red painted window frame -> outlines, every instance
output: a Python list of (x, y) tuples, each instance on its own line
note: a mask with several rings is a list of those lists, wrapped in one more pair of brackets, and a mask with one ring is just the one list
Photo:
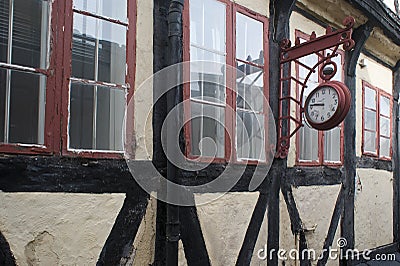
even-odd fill
[[(185, 153), (187, 159), (194, 162), (215, 163), (219, 163), (234, 162), (240, 164), (265, 164), (266, 162), (255, 160), (238, 160), (236, 152), (236, 93), (234, 89), (236, 85), (235, 73), (229, 73), (233, 71), (226, 71), (226, 106), (231, 108), (225, 108), (225, 154), (224, 158), (215, 158), (195, 156), (191, 155), (191, 126), (190, 119), (191, 115), (190, 96), (190, 83), (183, 84), (184, 115), (187, 122), (184, 126), (185, 146), (186, 146)], [(269, 22), (268, 18), (249, 9), (238, 4), (234, 3), (229, 0), (214, 0), (226, 4), (226, 64), (230, 66), (234, 67), (236, 62), (236, 13), (238, 12), (263, 23), (264, 27), (264, 33), (263, 37), (264, 47), (264, 96), (269, 101), (269, 45), (268, 30)], [(190, 61), (190, 7), (189, 0), (185, 0), (183, 15), (183, 61), (186, 62)], [(185, 80), (190, 80), (190, 69), (186, 68), (184, 71)], [(264, 113), (267, 114), (267, 105), (264, 103)], [(265, 121), (269, 118), (266, 114)], [(267, 142), (266, 136), (264, 141)]]
[[(392, 147), (393, 113), (392, 115), (393, 109), (393, 99), (392, 95), (377, 87), (372, 85), (366, 81), (362, 80), (362, 143), (361, 147), (362, 151), (362, 155), (375, 158), (382, 160), (391, 161), (392, 157)], [(364, 132), (370, 130), (365, 129), (365, 110), (372, 110), (372, 109), (365, 107), (365, 88), (367, 87), (375, 91), (376, 95), (376, 110), (373, 110), (376, 114), (376, 145), (375, 149), (376, 153), (369, 152), (364, 150), (364, 142), (365, 144)], [(390, 157), (380, 156), (380, 140), (381, 136), (380, 131), (380, 117), (382, 116), (389, 119), (390, 127), (390, 134), (389, 140), (390, 142), (389, 147), (389, 151)], [(380, 114), (380, 96), (388, 97), (390, 105), (389, 113), (389, 117)]]
[[(78, 13), (94, 17), (101, 18), (99, 16), (85, 12), (81, 12), (73, 8), (73, 0), (67, 0), (65, 10), (65, 19), (64, 24), (65, 28), (64, 45), (64, 50), (65, 52), (63, 57), (64, 67), (62, 91), (62, 129), (61, 138), (62, 142), (61, 149), (63, 155), (70, 157), (99, 158), (118, 159), (124, 158), (124, 151), (113, 151), (77, 150), (72, 150), (68, 148), (69, 128), (69, 105), (70, 79), (72, 71), (72, 43), (73, 21), (73, 14)], [(126, 109), (126, 139), (133, 140), (134, 135), (133, 131), (134, 127), (134, 111), (133, 104), (128, 104), (132, 98), (134, 93), (136, 64), (136, 40), (137, 6), (136, 0), (127, 0), (127, 5), (128, 19), (126, 23), (110, 19), (104, 19), (107, 21), (126, 26), (127, 28), (126, 41), (126, 57), (128, 69), (125, 78), (128, 85), (128, 91)], [(125, 151), (128, 155), (133, 157), (134, 155), (132, 150)], [(126, 143), (126, 147), (131, 147), (130, 143)]]
[[(340, 133), (340, 162), (330, 162), (324, 160), (324, 155), (325, 131), (318, 131), (318, 161), (306, 161), (300, 159), (300, 132), (296, 133), (296, 153), (295, 164), (298, 166), (324, 166), (339, 167), (343, 165), (344, 157), (344, 121), (340, 125), (341, 128)], [(295, 38), (299, 38), (309, 40), (311, 36), (297, 29), (295, 31)], [(342, 64), (341, 68), (342, 74), (342, 81), (344, 80), (344, 76), (345, 72), (344, 68), (345, 62), (345, 53), (340, 50), (336, 51), (341, 55), (342, 59)], [(299, 64), (295, 63), (296, 79), (299, 80)], [(301, 87), (300, 85), (296, 83), (296, 88), (298, 100), (299, 100)], [(297, 107), (296, 114), (298, 119), (300, 119), (300, 109), (301, 108)], [(318, 76), (319, 82), (324, 81)], [(319, 70), (321, 66), (319, 66)]]
[[(60, 27), (60, 23), (62, 19), (59, 13), (63, 14), (63, 0), (55, 0), (50, 4), (51, 10), (50, 16), (49, 53), (49, 64), (47, 70), (39, 69), (35, 69), (35, 71), (21, 71), (27, 73), (39, 73), (43, 74), (47, 77), (46, 84), (46, 95), (45, 116), (44, 143), (43, 145), (35, 144), (11, 143), (0, 143), (0, 153), (11, 154), (42, 155), (50, 155), (56, 153), (58, 149), (60, 141), (60, 114), (57, 103), (58, 96), (58, 89), (60, 86), (60, 80), (58, 76), (62, 73), (61, 63), (60, 61), (62, 50), (61, 46), (62, 42), (62, 38), (56, 36), (62, 36), (62, 30)], [(8, 67), (1, 67), (4, 69), (14, 69), (12, 65)]]

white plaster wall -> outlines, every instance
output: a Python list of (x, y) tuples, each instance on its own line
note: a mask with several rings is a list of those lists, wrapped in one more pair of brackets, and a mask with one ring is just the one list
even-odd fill
[(392, 173), (383, 170), (361, 169), (357, 169), (359, 180), (357, 187), (355, 198), (355, 248), (362, 250), (381, 246), (393, 242), (393, 182)]
[[(333, 212), (340, 189), (340, 185), (336, 185), (334, 186), (317, 186), (293, 188), (293, 195), (303, 223), (304, 229), (316, 228), (306, 233), (308, 248), (315, 250), (317, 257), (321, 254), (324, 242), (327, 235)], [(281, 193), (280, 202), (280, 248), (289, 251), (292, 249), (298, 249), (298, 241), (292, 233), (290, 219), (284, 199)], [(340, 225), (336, 232), (332, 248), (336, 248), (337, 239), (340, 237)], [(296, 261), (291, 260), (286, 261), (286, 265), (296, 265)], [(328, 261), (327, 265), (337, 265), (337, 261)], [(318, 261), (312, 261), (312, 265), (316, 265)]]
[[(197, 211), (205, 242), (209, 257), (212, 265), (235, 265), (242, 244), (254, 209), (258, 199), (259, 193), (227, 193), (222, 197), (209, 203), (197, 207)], [(197, 194), (195, 197), (196, 202), (204, 202), (208, 199), (212, 199), (216, 196), (213, 194)]]
[[(153, 75), (153, 1), (145, 0), (137, 0), (137, 21), (136, 68), (135, 92), (136, 92), (142, 83)], [(149, 105), (153, 105), (153, 92), (151, 84), (147, 83), (146, 89), (140, 91), (146, 93), (135, 94), (134, 99), (134, 109), (135, 125), (136, 143), (135, 160), (151, 160), (153, 151), (152, 150), (152, 113), (147, 114), (144, 110), (147, 110)]]
[(392, 95), (393, 87), (393, 80), (392, 71), (388, 68), (380, 64), (371, 58), (361, 53), (358, 63), (362, 59), (368, 65), (362, 68), (359, 64), (357, 65), (356, 74), (357, 79), (356, 82), (356, 130), (356, 153), (359, 158), (362, 154), (362, 119), (363, 113), (362, 108), (363, 104), (362, 89), (362, 82), (363, 80), (374, 86), (375, 86)]
[(269, 7), (270, 1), (268, 0), (234, 0), (232, 1), (247, 8), (258, 13), (267, 17), (269, 17)]
[(18, 265), (95, 265), (106, 240), (125, 199), (125, 194), (106, 194), (102, 195), (49, 193), (0, 193), (0, 230), (9, 243)]

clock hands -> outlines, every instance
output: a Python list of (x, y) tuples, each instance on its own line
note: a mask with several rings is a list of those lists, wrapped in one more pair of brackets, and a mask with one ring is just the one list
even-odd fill
[(323, 103), (317, 103), (313, 104), (310, 104), (310, 106), (325, 106), (325, 104)]

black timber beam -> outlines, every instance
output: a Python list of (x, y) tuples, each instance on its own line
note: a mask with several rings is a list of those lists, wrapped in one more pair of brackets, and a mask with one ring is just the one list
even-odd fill
[(394, 242), (400, 242), (400, 163), (400, 156), (399, 129), (399, 108), (398, 104), (400, 91), (400, 62), (399, 60), (393, 72), (393, 90), (394, 106), (392, 109), (393, 120), (392, 145), (392, 153), (393, 175), (394, 180), (393, 185), (393, 219), (394, 217), (393, 226), (393, 232)]

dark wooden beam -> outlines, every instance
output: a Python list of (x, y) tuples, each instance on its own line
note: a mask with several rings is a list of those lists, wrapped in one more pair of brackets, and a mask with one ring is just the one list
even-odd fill
[(0, 231), (0, 265), (9, 266), (15, 266), (16, 264), (15, 258), (14, 257), (10, 248), (10, 246), (6, 239)]
[(393, 175), (393, 191), (393, 219), (394, 217), (393, 226), (393, 232), (394, 242), (400, 242), (400, 162), (400, 153), (399, 130), (399, 105), (398, 105), (400, 90), (400, 60), (396, 66), (393, 72), (393, 97), (394, 99), (392, 113), (393, 120), (392, 143), (392, 153)]

